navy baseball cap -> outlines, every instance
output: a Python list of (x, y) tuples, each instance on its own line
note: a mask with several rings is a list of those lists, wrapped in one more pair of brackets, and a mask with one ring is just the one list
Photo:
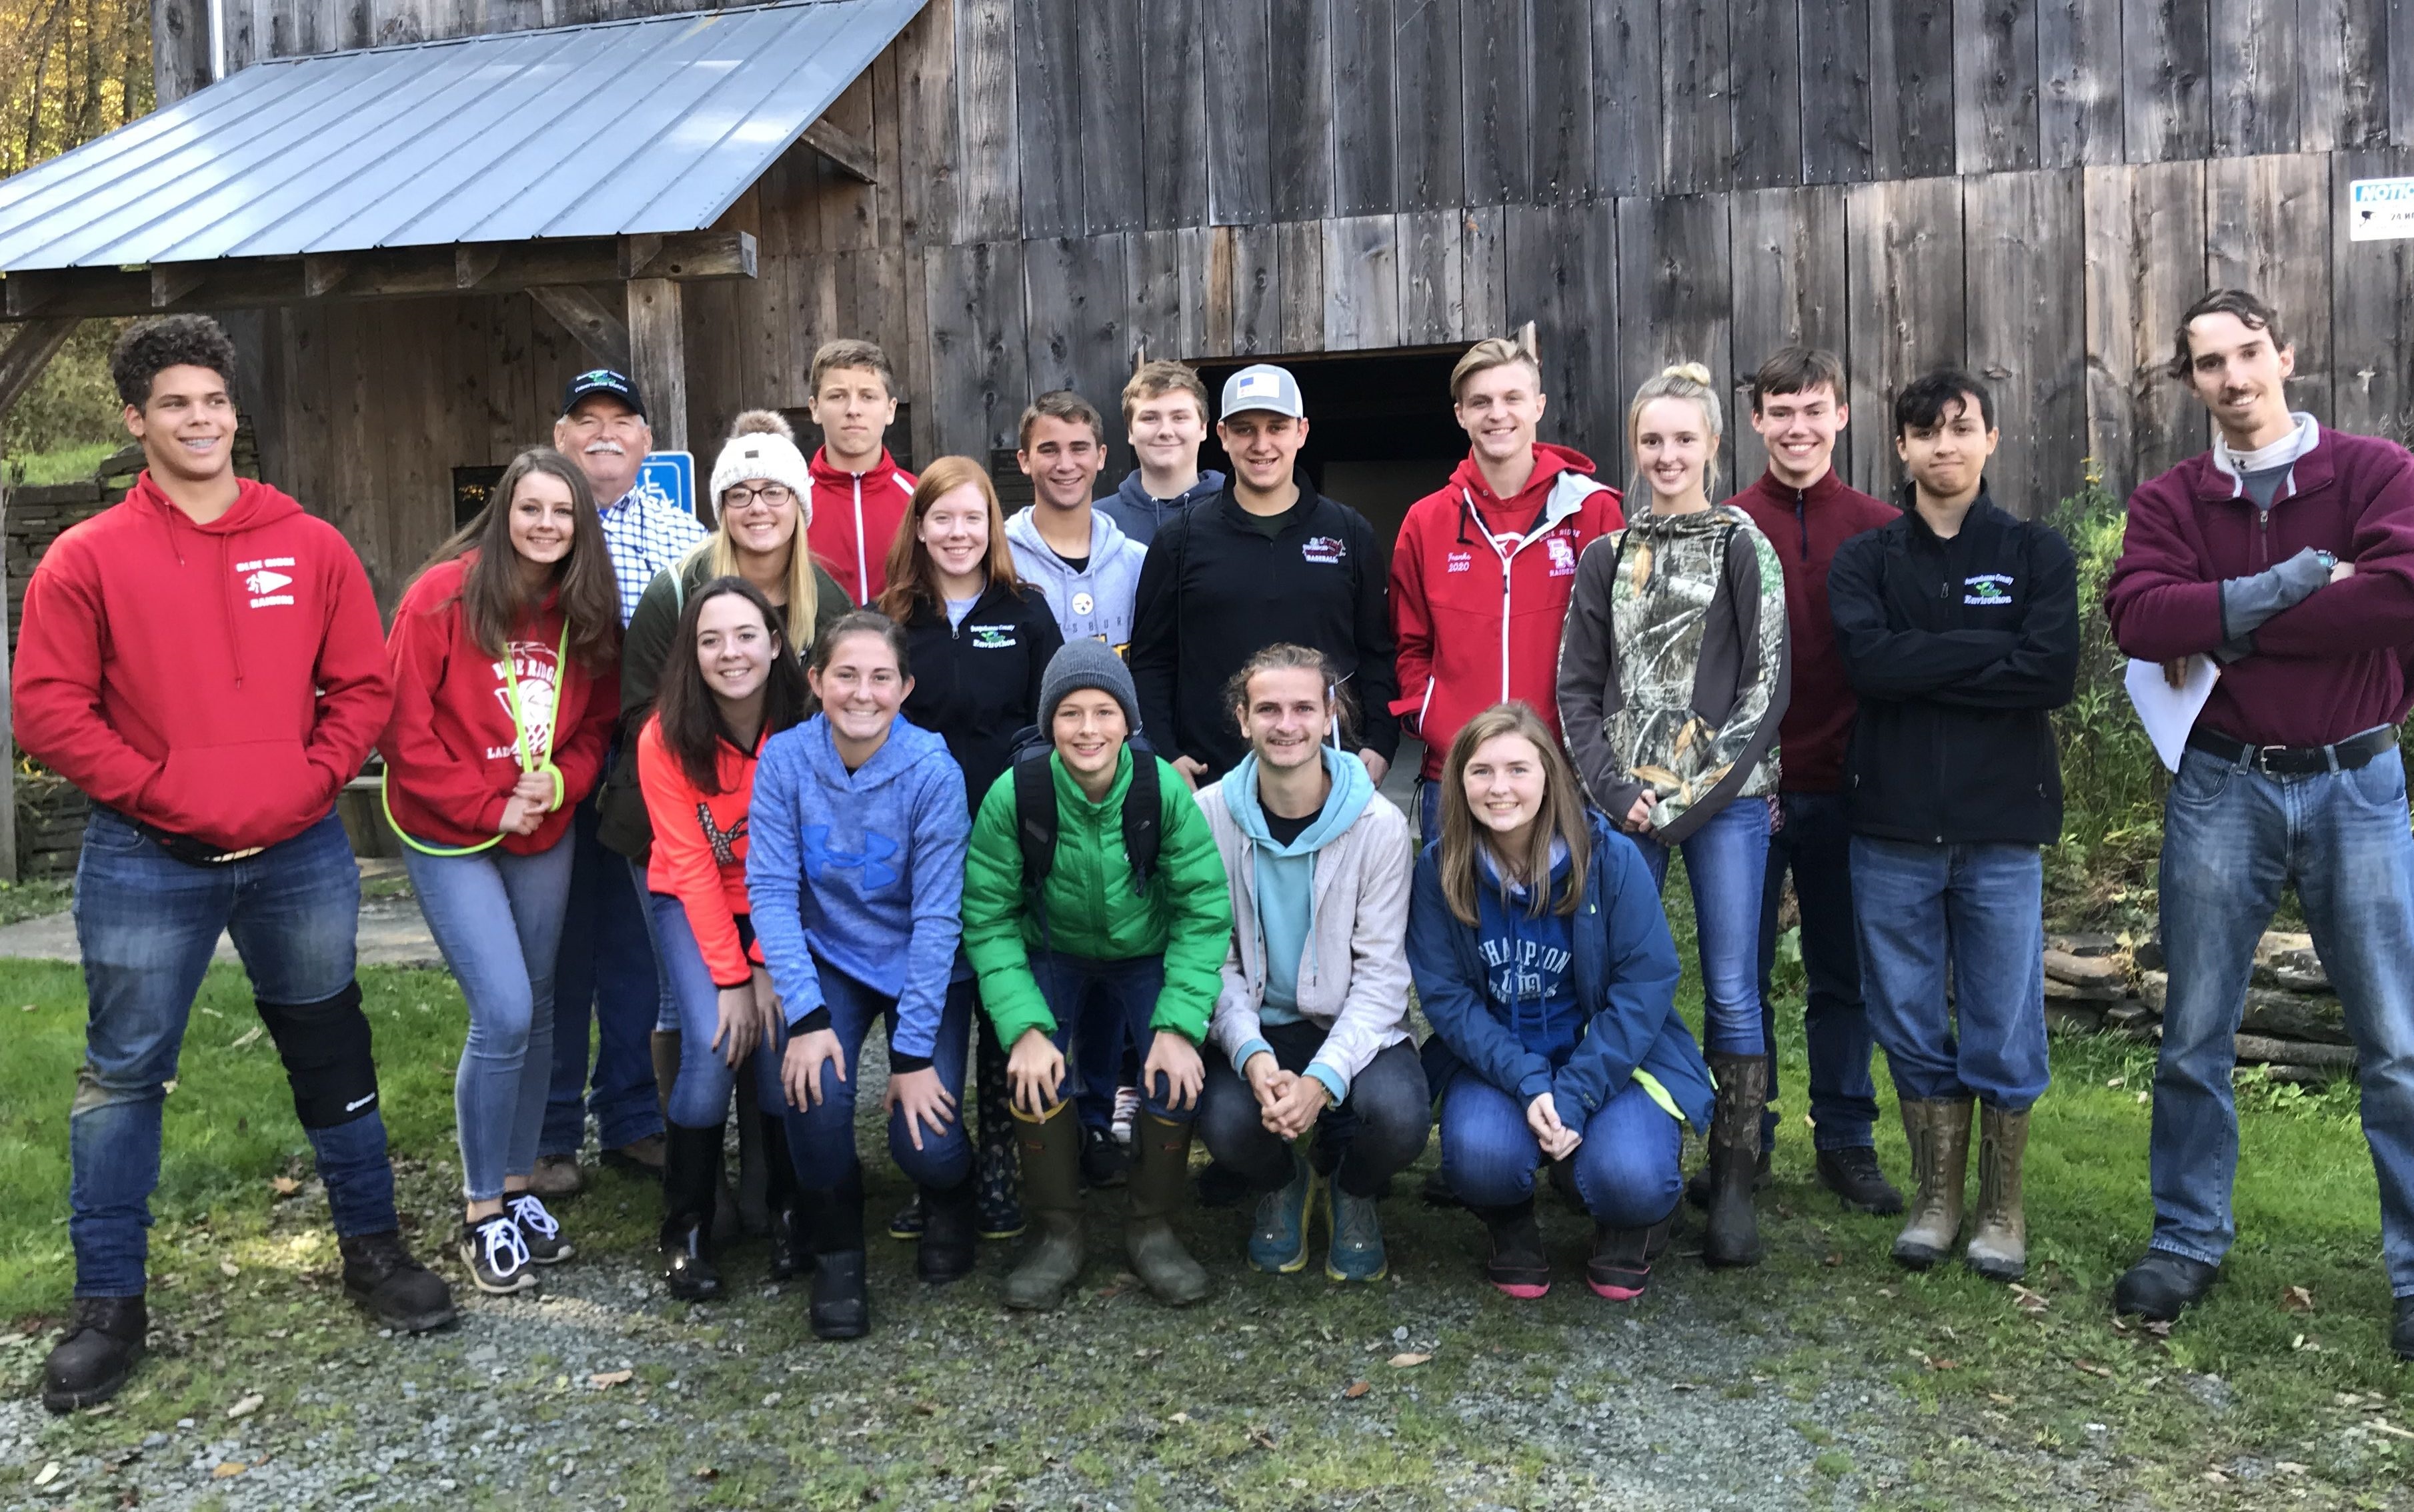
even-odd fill
[(599, 393), (614, 396), (641, 417), (647, 414), (635, 382), (627, 376), (610, 368), (598, 368), (582, 372), (571, 379), (565, 389), (560, 413), (567, 416), (584, 397)]

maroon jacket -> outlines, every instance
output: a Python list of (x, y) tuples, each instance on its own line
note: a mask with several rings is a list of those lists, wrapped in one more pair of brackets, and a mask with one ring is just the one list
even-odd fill
[(2107, 586), (2106, 605), (2116, 642), (2132, 658), (2162, 661), (2212, 651), (2223, 644), (2220, 582), (2257, 573), (2310, 546), (2354, 564), (2355, 572), (2269, 620), (2251, 636), (2255, 653), (2225, 667), (2198, 722), (2243, 742), (2297, 746), (2325, 745), (2406, 718), (2411, 702), (2403, 657), (2414, 652), (2414, 458), (2392, 441), (2323, 429), (2262, 519), (2236, 477), (2201, 454), (2140, 485), (2130, 500), (2125, 542)]
[(1781, 483), (1769, 472), (1730, 501), (1743, 508), (1782, 559), (1792, 663), (1792, 696), (1780, 726), (1781, 790), (1791, 793), (1835, 793), (1842, 787), (1844, 751), (1857, 705), (1839, 654), (1828, 598), (1828, 572), (1837, 547), (1852, 537), (1900, 518), (1900, 509), (1849, 487), (1832, 469), (1804, 491)]

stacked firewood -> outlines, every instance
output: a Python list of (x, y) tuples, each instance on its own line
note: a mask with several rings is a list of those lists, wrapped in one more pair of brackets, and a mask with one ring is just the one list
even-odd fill
[[(2259, 940), (2236, 1043), (2237, 1058), (2243, 1067), (2265, 1066), (2274, 1081), (2320, 1084), (2355, 1074), (2356, 1054), (2345, 1025), (2343, 1009), (2306, 934), (2271, 930)], [(2063, 1032), (2113, 1032), (2148, 1040), (2159, 1039), (2168, 986), (2158, 941), (2148, 939), (2130, 946), (2107, 934), (2049, 935), (2044, 958), (2049, 1027)]]

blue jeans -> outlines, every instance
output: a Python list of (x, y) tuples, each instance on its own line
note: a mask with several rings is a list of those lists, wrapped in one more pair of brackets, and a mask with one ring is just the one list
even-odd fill
[[(1317, 1169), (1350, 1195), (1375, 1198), (1391, 1177), (1412, 1163), (1427, 1146), (1431, 1118), (1431, 1099), (1423, 1065), (1411, 1042), (1386, 1046), (1350, 1081), (1348, 1098), (1319, 1116), (1309, 1154)], [(1212, 1159), (1240, 1174), (1254, 1193), (1273, 1192), (1294, 1175), (1294, 1144), (1266, 1130), (1256, 1092), (1225, 1054), (1207, 1052), (1198, 1126)], [(1260, 1026), (1279, 1068), (1303, 1075), (1325, 1041), (1327, 1030), (1310, 1021)]]
[[(659, 948), (658, 956), (671, 980), (681, 1037), (679, 1067), (668, 1101), (669, 1122), (682, 1127), (718, 1132), (725, 1125), (738, 1071), (728, 1065), (724, 1053), (710, 1046), (719, 1025), (719, 988), (703, 958), (682, 903), (673, 895), (652, 894), (648, 898)], [(785, 1034), (776, 1031), (741, 1063), (754, 1078), (763, 1111), (768, 1114), (784, 1106), (779, 1070)]]
[[(113, 811), (94, 807), (79, 860), (72, 905), (88, 996), (87, 1052), (69, 1119), (71, 1176), (69, 1236), (76, 1258), (78, 1297), (127, 1297), (144, 1292), (151, 1194), (158, 1183), (164, 1084), (174, 1078), (189, 1013), (221, 930), (230, 933), (261, 1004), (286, 1007), (323, 1003), (352, 987), (359, 901), (358, 873), (341, 823), (331, 813), (303, 833), (246, 859), (217, 866), (191, 865), (172, 858)], [(349, 1237), (397, 1228), (384, 1125), (373, 1101), (365, 1113), (332, 1126), (306, 1128), (338, 1235)]]
[[(1668, 1215), (1677, 1206), (1684, 1183), (1679, 1164), (1683, 1125), (1658, 1104), (1639, 1083), (1630, 1082), (1585, 1122), (1583, 1140), (1572, 1158), (1577, 1190), (1595, 1222), (1613, 1228), (1646, 1228)], [(1441, 1169), (1453, 1193), (1470, 1208), (1503, 1208), (1524, 1203), (1533, 1195), (1533, 1176), (1543, 1157), (1527, 1120), (1523, 1103), (1464, 1069), (1447, 1085), (1440, 1110)]]
[(552, 1062), (554, 971), (574, 865), (574, 842), (567, 834), (547, 850), (531, 855), (514, 854), (497, 847), (466, 857), (429, 855), (405, 845), (405, 864), (430, 931), (462, 991), (469, 1012), (467, 1040), (455, 1073), (456, 1127), (463, 1163), (465, 1196), (473, 1203), (499, 1199), (508, 1178), (528, 1177), (536, 1160)]
[(2384, 1263), (2395, 1296), (2414, 1295), (2414, 983), (2406, 975), (2414, 949), (2414, 859), (2402, 762), (2390, 750), (2354, 771), (2275, 778), (2189, 749), (2167, 796), (2160, 906), (2169, 985), (2153, 1103), (2150, 1171), (2156, 1215), (2152, 1247), (2218, 1264), (2235, 1238), (2231, 1203), (2239, 1138), (2229, 1074), (2256, 945), (2286, 883), (2294, 882), (2316, 949), (2341, 1001), (2359, 1056), (2362, 1124), (2378, 1179)]
[[(1766, 1045), (1775, 1047), (1775, 1008), (1770, 996), (1782, 882), (1791, 869), (1800, 913), (1799, 941), (1807, 981), (1805, 1017), (1808, 1045), (1809, 1110), (1814, 1125), (1813, 1148), (1824, 1150), (1870, 1147), (1878, 1110), (1870, 1065), (1873, 1042), (1864, 1007), (1851, 877), (1846, 800), (1841, 793), (1782, 793), (1783, 823), (1769, 838), (1760, 924), (1758, 981)], [(1763, 1118), (1764, 1149), (1772, 1142), (1777, 1121), (1778, 1073), (1772, 1053), (1769, 1078), (1770, 1106)]]
[(1110, 1128), (1116, 1095), (1128, 1077), (1136, 1084), (1138, 1060), (1144, 1057), (1146, 1040), (1133, 1040), (1114, 1002), (1104, 998), (1094, 998), (1083, 1007), (1075, 1075), (1077, 1115), (1085, 1128), (1104, 1132)]
[[(574, 1155), (584, 1142), (586, 1117), (591, 1106), (602, 1149), (618, 1149), (662, 1131), (648, 1040), (672, 996), (654, 957), (642, 869), (633, 889), (628, 862), (597, 842), (595, 797), (591, 794), (575, 808), (570, 842), (574, 862), (556, 964), (549, 1086), (540, 1145), (544, 1155)], [(597, 1030), (589, 1098), (589, 1014)]]
[[(1767, 1052), (1757, 972), (1764, 882), (1769, 841), (1770, 799), (1738, 797), (1680, 842), (1694, 903), (1697, 946), (1704, 986), (1706, 1049), (1715, 1054), (1759, 1056)], [(1664, 887), (1671, 848), (1649, 836), (1633, 836), (1658, 887)]]
[[(1854, 837), (1851, 860), (1869, 1023), (1888, 1060), (1899, 1097), (1917, 1101), (1979, 1101), (2008, 1112), (2026, 1111), (2049, 1085), (2043, 995), (2040, 852), (2035, 847), (2008, 844), (1924, 844)], [(1947, 968), (1952, 973), (1953, 1004), (1946, 1004)]]
[[(1163, 956), (1154, 956), (1120, 960), (1098, 960), (1058, 952), (1039, 951), (1031, 955), (1031, 968), (1056, 1024), (1051, 1040), (1066, 1058), (1067, 1072), (1056, 1091), (1060, 1099), (1075, 1088), (1088, 1060), (1088, 1039), (1100, 1032), (1110, 1033), (1117, 1046), (1130, 1045), (1143, 1060), (1156, 1034), (1152, 1022), (1164, 978)], [(1197, 1105), (1176, 1111), (1164, 1102), (1162, 1080), (1140, 1086), (1141, 1102), (1147, 1112), (1170, 1122), (1188, 1123), (1197, 1117)]]
[[(824, 1064), (820, 1103), (812, 1108), (786, 1107), (787, 1136), (800, 1186), (824, 1193), (838, 1188), (857, 1165), (854, 1115), (861, 1078), (860, 1049), (874, 1020), (894, 1014), (895, 1001), (817, 961), (819, 983), (845, 1058), (846, 1079), (839, 1080), (834, 1066)], [(959, 1186), (971, 1172), (972, 1146), (965, 1130), (962, 1098), (974, 985), (968, 978), (949, 985), (931, 1060), (944, 1088), (956, 1101), (956, 1115), (939, 1134), (920, 1128), (921, 1149), (916, 1149), (902, 1109), (890, 1112), (888, 1148), (899, 1168), (919, 1186), (941, 1192)]]
[(1419, 826), (1416, 842), (1420, 848), (1439, 837), (1441, 787), (1438, 780), (1428, 780), (1421, 778), (1417, 784)]

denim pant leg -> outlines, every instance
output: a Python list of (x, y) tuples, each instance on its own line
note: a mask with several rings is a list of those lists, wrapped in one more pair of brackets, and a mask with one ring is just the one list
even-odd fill
[(719, 1133), (726, 1122), (737, 1073), (727, 1062), (725, 1049), (716, 1050), (710, 1045), (719, 1025), (719, 989), (703, 959), (680, 900), (669, 895), (651, 895), (650, 904), (660, 959), (672, 983), (681, 1037), (679, 1067), (667, 1103), (670, 1124)]
[(788, 1106), (785, 1117), (790, 1151), (802, 1188), (826, 1193), (837, 1189), (860, 1165), (856, 1142), (855, 1118), (861, 1075), (861, 1047), (872, 1024), (887, 1007), (887, 1000), (842, 972), (817, 962), (817, 976), (829, 1015), (829, 1028), (838, 1037), (845, 1072), (842, 1080), (836, 1065), (826, 1062), (822, 1070), (819, 1102), (809, 1107)]
[(1431, 1128), (1431, 1097), (1421, 1060), (1410, 1044), (1404, 1042), (1379, 1051), (1351, 1082), (1348, 1098), (1320, 1117), (1316, 1142), (1316, 1163), (1344, 1193), (1362, 1197), (1374, 1197), (1390, 1178), (1414, 1162), (1424, 1150)]
[(1513, 1096), (1484, 1082), (1471, 1071), (1462, 1069), (1449, 1083), (1441, 1098), (1440, 1125), (1441, 1171), (1453, 1193), (1470, 1208), (1503, 1208), (1525, 1202), (1533, 1196), (1533, 1173), (1542, 1160), (1539, 1145), (1526, 1121), (1524, 1108)]
[(2373, 1157), (2380, 1201), (2383, 1259), (2394, 1296), (2414, 1295), (2414, 986), (2406, 974), (2414, 955), (2414, 863), (2403, 765), (2392, 750), (2352, 772), (2304, 778), (2291, 786), (2298, 804), (2297, 882), (2314, 942), (2345, 1007), (2347, 1027), (2358, 1048), (2362, 1127)]
[[(234, 902), (227, 928), (261, 1003), (293, 1008), (327, 1003), (354, 988), (360, 893), (358, 867), (341, 822), (332, 811), (309, 829), (235, 867)], [(320, 1127), (305, 1126), (328, 1198), (334, 1227), (340, 1237), (393, 1231), (398, 1227), (386, 1129), (374, 1100), (358, 1116)]]
[(1706, 1045), (1711, 1053), (1748, 1056), (1766, 1054), (1762, 1010), (1756, 986), (1759, 934), (1768, 841), (1769, 799), (1743, 798), (1732, 802), (1681, 843), (1695, 909), (1697, 944), (1704, 985)]
[(1117, 1092), (1123, 1084), (1126, 1057), (1132, 1043), (1116, 1003), (1108, 997), (1094, 995), (1086, 1001), (1077, 1037), (1077, 1113), (1085, 1129), (1103, 1131), (1110, 1128)]
[(1845, 801), (1841, 793), (1804, 793), (1785, 798), (1792, 869), (1801, 918), (1800, 943), (1807, 982), (1805, 1016), (1808, 1052), (1808, 1098), (1815, 1148), (1824, 1150), (1870, 1147), (1878, 1110), (1871, 1071), (1872, 1039), (1864, 1004), (1850, 861), (1850, 838)]
[[(1059, 1097), (1072, 1094), (1081, 1082), (1085, 1037), (1111, 1035), (1118, 1060), (1125, 1045), (1134, 1047), (1143, 1060), (1155, 1034), (1152, 1022), (1165, 975), (1161, 955), (1121, 960), (1100, 960), (1057, 952), (1042, 952), (1033, 957), (1034, 973), (1057, 1025), (1051, 1038), (1066, 1059), (1067, 1072), (1058, 1090)], [(1189, 1122), (1197, 1117), (1197, 1107), (1173, 1109), (1164, 1102), (1165, 1083), (1160, 1078), (1140, 1088), (1145, 1110), (1168, 1121)]]
[(1959, 1055), (1945, 991), (1948, 947), (1945, 897), (1950, 864), (1948, 847), (1855, 837), (1851, 842), (1851, 864), (1869, 1027), (1886, 1054), (1899, 1098), (1918, 1101), (1965, 1100), (1971, 1094), (1959, 1076)]
[(2035, 847), (2004, 844), (1972, 844), (1953, 846), (1945, 905), (1953, 971), (1960, 1082), (1984, 1104), (2009, 1112), (2024, 1112), (2045, 1092), (2049, 1081), (2042, 973), (2041, 854)]
[(1416, 838), (1420, 845), (1430, 842), (1438, 837), (1441, 788), (1438, 779), (1419, 778), (1417, 785), (1418, 817), (1419, 826)]
[(1260, 1105), (1253, 1089), (1222, 1054), (1211, 1048), (1203, 1053), (1205, 1071), (1197, 1126), (1200, 1139), (1215, 1164), (1237, 1174), (1253, 1195), (1274, 1191), (1291, 1178), (1295, 1171), (1291, 1143), (1263, 1127)]
[[(1777, 1036), (1776, 1007), (1772, 988), (1783, 886), (1800, 838), (1795, 815), (1796, 795), (1781, 795), (1779, 801), (1786, 817), (1783, 824), (1769, 838), (1763, 882), (1757, 956), (1757, 985), (1762, 1006), (1763, 1041), (1767, 1049), (1767, 1101), (1762, 1115), (1761, 1146), (1764, 1152), (1773, 1149), (1776, 1130), (1781, 1120), (1781, 1067), (1775, 1049)], [(1806, 922), (1800, 931), (1807, 971), (1809, 928)], [(1797, 903), (1806, 882), (1797, 889)]]
[[(941, 1132), (933, 1134), (926, 1124), (910, 1127), (902, 1109), (892, 1109), (887, 1125), (890, 1154), (901, 1170), (919, 1186), (937, 1191), (954, 1190), (972, 1173), (972, 1146), (964, 1126), (967, 1113), (963, 1099), (969, 1034), (976, 995), (972, 980), (950, 983), (946, 993), (931, 1060), (942, 1086), (955, 1101), (955, 1113)], [(889, 1000), (884, 1010), (894, 1031), (895, 1003)]]
[(2290, 839), (2287, 797), (2280, 784), (2201, 751), (2186, 751), (2167, 795), (2159, 883), (2168, 989), (2153, 1096), (2150, 1169), (2155, 1216), (2153, 1247), (2213, 1265), (2222, 1260), (2234, 1238), (2231, 1195), (2239, 1150), (2232, 1082), (2235, 1044), (2257, 945), (2288, 878)]
[(1595, 1222), (1612, 1228), (1646, 1228), (1673, 1213), (1683, 1193), (1680, 1163), (1683, 1125), (1656, 1103), (1641, 1083), (1631, 1081), (1589, 1118), (1572, 1162), (1576, 1187)]
[(150, 1200), (159, 1175), (164, 1084), (173, 1077), (191, 1004), (233, 904), (234, 882), (230, 869), (177, 862), (111, 810), (93, 808), (76, 870), (73, 910), (88, 997), (87, 1048), (69, 1118), (71, 1176), (69, 1237), (77, 1260), (77, 1297), (131, 1297), (144, 1291)]

